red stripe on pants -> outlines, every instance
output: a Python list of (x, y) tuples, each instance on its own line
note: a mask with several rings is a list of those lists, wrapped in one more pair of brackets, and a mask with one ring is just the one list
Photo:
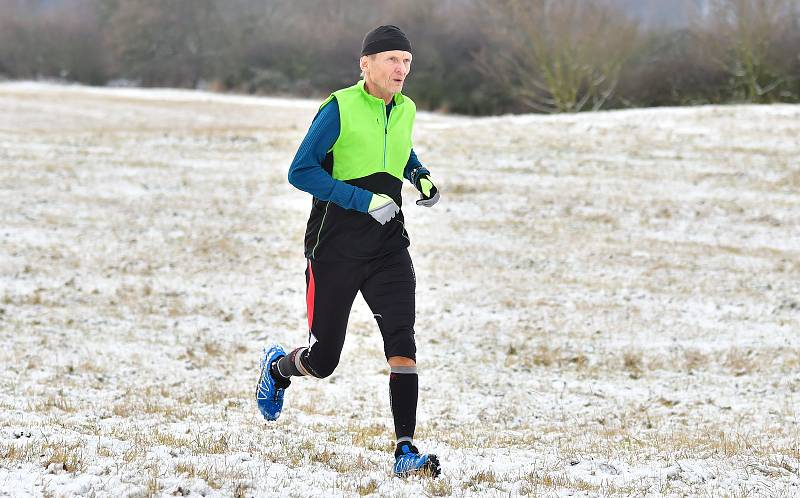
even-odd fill
[(309, 332), (312, 328), (314, 311), (314, 307), (315, 285), (313, 272), (310, 259), (308, 262), (308, 267), (309, 279), (307, 289), (307, 308), (308, 322)]

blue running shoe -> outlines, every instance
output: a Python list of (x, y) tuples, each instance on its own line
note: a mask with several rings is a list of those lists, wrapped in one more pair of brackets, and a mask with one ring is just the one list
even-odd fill
[(256, 399), (258, 407), (261, 413), (266, 420), (271, 421), (277, 420), (280, 415), (283, 406), (285, 389), (289, 386), (290, 381), (280, 382), (275, 380), (270, 372), (270, 368), (273, 362), (286, 355), (284, 349), (278, 344), (273, 344), (269, 348), (265, 348), (264, 353), (260, 366), (260, 375), (256, 392)]
[(394, 474), (399, 477), (404, 477), (412, 475), (426, 475), (434, 478), (439, 476), (441, 471), (439, 461), (436, 455), (430, 454), (420, 454), (417, 448), (410, 443), (404, 442), (399, 444), (395, 453), (396, 461), (394, 465)]

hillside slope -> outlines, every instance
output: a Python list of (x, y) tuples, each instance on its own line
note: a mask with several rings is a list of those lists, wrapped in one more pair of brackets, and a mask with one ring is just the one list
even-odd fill
[(796, 495), (800, 481), (800, 395), (800, 106), (744, 106), (636, 110), (575, 115), (472, 118), (419, 114), (414, 147), (441, 186), (442, 200), (433, 210), (414, 206), (414, 190), (406, 186), (404, 207), (417, 276), (417, 329), (421, 392), (417, 439), (420, 447), (438, 453), (444, 465), (441, 480), (390, 478), (392, 432), (386, 367), (374, 318), (360, 297), (354, 307), (341, 364), (331, 379), (294, 381), (281, 420), (268, 425), (259, 417), (253, 398), (260, 349), (273, 339), (294, 347), (306, 338), (302, 239), (311, 199), (285, 182), (287, 168), (318, 103), (165, 90), (121, 90), (11, 83), (0, 85), (0, 439), (0, 496), (143, 496), (163, 494), (330, 496), (485, 496)]

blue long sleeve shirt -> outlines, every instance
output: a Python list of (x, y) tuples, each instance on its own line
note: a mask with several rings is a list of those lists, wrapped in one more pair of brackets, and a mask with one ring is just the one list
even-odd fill
[[(288, 174), (288, 181), (297, 188), (310, 194), (323, 201), (331, 201), (343, 208), (367, 212), (373, 193), (340, 180), (335, 179), (323, 169), (322, 164), (326, 155), (340, 135), (340, 121), (338, 104), (335, 97), (317, 113), (291, 164)], [(417, 176), (430, 173), (423, 167), (412, 148), (403, 176), (411, 182), (411, 172), (417, 169)], [(393, 106), (392, 101), (387, 107), (387, 120)]]

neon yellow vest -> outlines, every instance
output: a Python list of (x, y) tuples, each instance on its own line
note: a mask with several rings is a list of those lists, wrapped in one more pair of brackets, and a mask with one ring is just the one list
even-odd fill
[(407, 163), (412, 147), (412, 131), (416, 110), (414, 102), (409, 98), (399, 93), (394, 95), (394, 105), (387, 123), (385, 102), (367, 93), (362, 80), (352, 86), (335, 92), (320, 106), (320, 110), (335, 97), (339, 108), (340, 126), (340, 133), (331, 150), (333, 154), (333, 164), (332, 177), (339, 180), (348, 180), (360, 178), (379, 172), (387, 172), (402, 181), (404, 169)]

